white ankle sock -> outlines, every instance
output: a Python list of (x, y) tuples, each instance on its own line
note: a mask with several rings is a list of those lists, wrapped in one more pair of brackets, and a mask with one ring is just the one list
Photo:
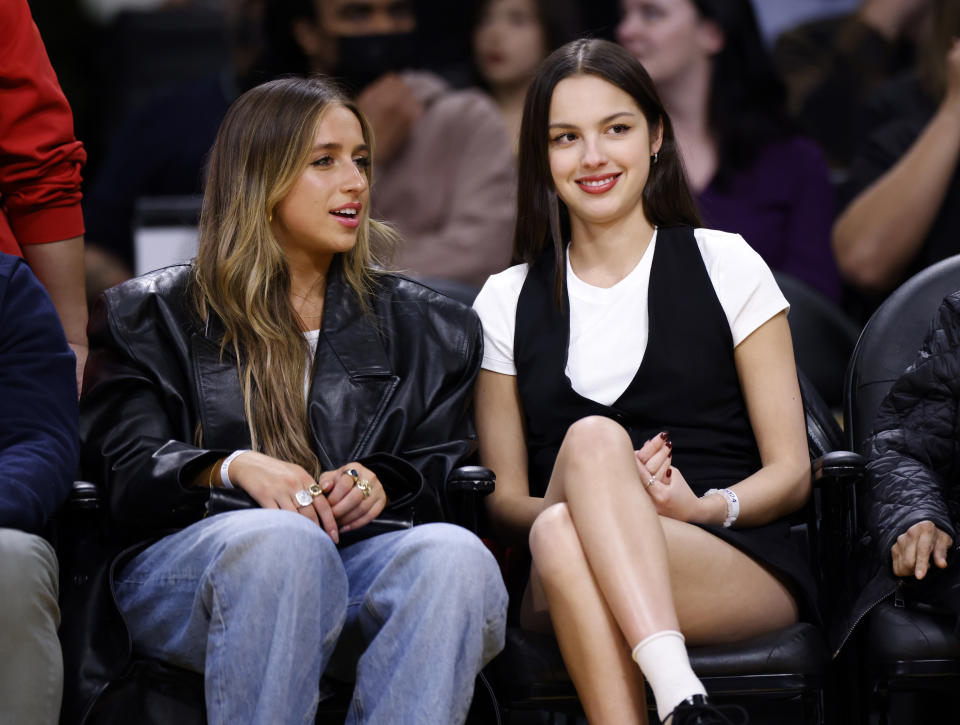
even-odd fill
[(660, 720), (664, 720), (681, 701), (696, 694), (706, 694), (704, 687), (694, 673), (690, 665), (682, 633), (674, 630), (664, 630), (653, 634), (641, 641), (632, 651), (632, 658), (639, 666), (653, 691)]

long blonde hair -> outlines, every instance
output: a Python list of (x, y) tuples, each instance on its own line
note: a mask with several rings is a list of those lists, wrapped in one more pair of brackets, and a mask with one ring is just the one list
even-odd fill
[[(225, 329), (221, 344), (221, 355), (229, 348), (236, 355), (246, 417), (254, 450), (299, 465), (319, 476), (319, 462), (311, 444), (303, 382), (309, 371), (309, 349), (290, 301), (290, 277), (285, 254), (269, 227), (274, 208), (288, 193), (308, 163), (318, 127), (325, 111), (334, 106), (346, 107), (358, 118), (365, 143), (373, 150), (371, 128), (361, 113), (330, 80), (319, 78), (283, 78), (247, 90), (229, 109), (219, 130), (210, 155), (200, 221), (199, 250), (193, 266), (193, 302), (205, 324), (212, 315), (221, 320)], [(354, 248), (338, 256), (342, 272), (365, 314), (369, 313), (368, 297), (380, 264), (375, 252), (393, 243), (392, 231), (369, 218), (368, 205), (364, 205)], [(198, 430), (198, 443), (202, 443), (202, 430)]]

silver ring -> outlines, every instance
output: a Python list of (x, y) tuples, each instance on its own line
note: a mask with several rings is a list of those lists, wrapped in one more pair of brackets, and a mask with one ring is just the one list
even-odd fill
[(648, 488), (653, 485), (656, 481), (656, 477), (655, 476), (651, 476), (651, 477), (646, 483), (646, 487)]
[(300, 489), (293, 495), (300, 508), (310, 506), (313, 501), (313, 497), (309, 491), (305, 489)]

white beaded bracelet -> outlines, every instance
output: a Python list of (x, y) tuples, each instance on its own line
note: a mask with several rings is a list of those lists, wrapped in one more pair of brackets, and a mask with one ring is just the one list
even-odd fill
[(241, 454), (249, 451), (251, 449), (240, 449), (235, 451), (225, 458), (220, 468), (220, 477), (223, 487), (230, 489), (235, 487), (228, 475), (228, 470), (231, 462)]
[(739, 500), (735, 492), (730, 489), (710, 489), (703, 494), (704, 497), (714, 494), (719, 494), (724, 496), (727, 508), (727, 515), (723, 523), (723, 527), (728, 528), (737, 520), (740, 510)]

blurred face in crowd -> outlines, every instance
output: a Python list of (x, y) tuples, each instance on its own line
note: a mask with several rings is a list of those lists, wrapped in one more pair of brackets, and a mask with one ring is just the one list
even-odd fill
[(370, 154), (357, 116), (346, 107), (338, 105), (329, 108), (324, 112), (315, 135), (313, 148), (302, 171), (290, 190), (276, 206), (271, 224), (274, 234), (293, 266), (310, 266), (312, 261), (329, 258), (336, 253), (349, 251), (356, 243), (357, 231), (369, 202), (368, 174)]
[(416, 19), (412, 0), (314, 0), (320, 26), (331, 36), (342, 37), (404, 33), (412, 32), (416, 27)]
[(622, 0), (622, 18), (616, 29), (617, 41), (642, 63), (656, 85), (661, 86), (675, 83), (695, 71), (700, 73), (705, 65), (709, 65), (711, 57), (723, 48), (723, 35), (716, 24), (702, 18), (692, 0)]
[(492, 87), (521, 85), (528, 82), (547, 51), (545, 34), (539, 16), (535, 0), (490, 0), (483, 10), (473, 36), (474, 50), (477, 66), (486, 82)]

